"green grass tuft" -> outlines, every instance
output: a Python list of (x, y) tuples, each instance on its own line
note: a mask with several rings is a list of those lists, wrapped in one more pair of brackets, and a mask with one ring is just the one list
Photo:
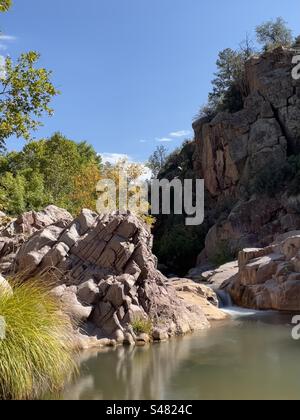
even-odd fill
[(61, 312), (59, 303), (55, 297), (51, 295), (50, 291), (37, 281), (30, 281), (23, 284), (12, 284), (13, 294), (0, 289), (0, 316), (4, 318), (6, 326), (6, 334), (4, 339), (0, 339), (0, 399), (16, 400), (40, 398), (42, 394), (58, 392), (70, 376), (76, 369), (75, 358), (73, 352), (72, 326), (68, 317)]
[(153, 329), (153, 325), (151, 320), (142, 318), (136, 318), (131, 324), (132, 327), (135, 334), (137, 335), (145, 333), (146, 334), (151, 335)]

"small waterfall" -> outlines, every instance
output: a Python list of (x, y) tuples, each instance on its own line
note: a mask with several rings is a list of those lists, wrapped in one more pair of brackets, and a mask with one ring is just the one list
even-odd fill
[(233, 306), (233, 303), (230, 295), (227, 291), (218, 289), (220, 290), (216, 290), (216, 292), (219, 302), (219, 306), (221, 309), (224, 308), (228, 308)]
[(218, 298), (219, 302), (219, 308), (221, 309), (228, 314), (233, 318), (237, 318), (244, 317), (254, 316), (260, 313), (260, 312), (255, 310), (251, 310), (239, 307), (234, 304), (229, 293), (225, 290), (217, 289), (219, 290), (215, 290), (215, 292)]

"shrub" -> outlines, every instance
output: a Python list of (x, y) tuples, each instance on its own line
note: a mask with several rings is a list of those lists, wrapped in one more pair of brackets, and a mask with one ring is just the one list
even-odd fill
[(0, 291), (0, 314), (5, 321), (6, 331), (5, 338), (0, 341), (0, 399), (6, 399), (15, 400), (37, 398), (46, 393), (55, 393), (64, 385), (65, 381), (76, 368), (72, 352), (73, 352), (72, 327), (69, 318), (61, 313), (59, 304), (46, 288), (34, 280), (23, 284), (14, 283), (13, 288), (13, 294), (5, 290)]
[(185, 226), (183, 219), (181, 223), (173, 216), (170, 216), (167, 223), (162, 230), (155, 235), (154, 246), (154, 252), (157, 256), (160, 263), (165, 264), (170, 269), (175, 272), (176, 275), (185, 275), (190, 268), (195, 265), (198, 255), (204, 247), (205, 231), (205, 227), (199, 226), (200, 227)]
[(295, 43), (294, 41), (293, 47), (298, 49), (299, 47), (300, 49), (300, 35), (295, 38)]
[(265, 51), (269, 51), (281, 46), (285, 47), (289, 47), (292, 45), (293, 41), (292, 31), (288, 27), (286, 23), (283, 18), (279, 17), (277, 19), (265, 22), (261, 25), (257, 26), (256, 30), (257, 40), (263, 47)]
[(151, 335), (153, 329), (153, 325), (151, 320), (139, 317), (135, 319), (134, 320), (131, 325), (135, 334), (137, 335), (145, 333), (146, 334)]
[(300, 192), (300, 155), (291, 155), (287, 160), (287, 162), (283, 163), (276, 168), (272, 163), (267, 164), (262, 170), (258, 172), (254, 179), (250, 184), (250, 192), (260, 194), (266, 194), (271, 197), (276, 195), (287, 183), (288, 185), (287, 191), (289, 196), (297, 196)]
[(215, 257), (211, 258), (211, 263), (212, 263), (217, 266), (220, 266), (225, 264), (234, 260), (236, 256), (236, 252), (233, 251), (230, 246), (228, 242), (224, 240), (219, 242), (216, 247), (216, 251), (214, 256)]
[(284, 163), (279, 166), (274, 168), (274, 164), (267, 164), (263, 169), (259, 171), (250, 185), (250, 193), (265, 194), (271, 197), (275, 196), (280, 189), (283, 185), (285, 181), (290, 175), (291, 169), (288, 164)]

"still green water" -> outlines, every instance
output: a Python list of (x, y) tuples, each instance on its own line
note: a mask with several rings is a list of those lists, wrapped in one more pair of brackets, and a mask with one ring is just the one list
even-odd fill
[(86, 399), (99, 400), (103, 399), (122, 400), (169, 399), (173, 400), (184, 399), (200, 400), (207, 399), (300, 399), (300, 341), (293, 340), (291, 336), (291, 315), (281, 315), (274, 313), (236, 314), (232, 319), (218, 324), (210, 330), (194, 335), (145, 348), (120, 348), (92, 354), (83, 354), (81, 362), (80, 377), (73, 383), (67, 386), (62, 397), (66, 399), (82, 400)]

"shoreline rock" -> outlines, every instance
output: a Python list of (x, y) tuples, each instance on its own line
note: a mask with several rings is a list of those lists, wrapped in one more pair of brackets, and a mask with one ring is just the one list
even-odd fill
[[(25, 282), (33, 277), (53, 286), (53, 292), (61, 302), (63, 310), (82, 324), (77, 336), (79, 342), (86, 348), (105, 345), (115, 346), (121, 343), (128, 345), (164, 340), (173, 336), (182, 335), (211, 327), (206, 315), (210, 312), (219, 310), (206, 301), (212, 298), (212, 292), (204, 291), (198, 299), (187, 299), (177, 291), (175, 286), (157, 269), (157, 259), (152, 253), (152, 236), (147, 226), (132, 214), (122, 215), (117, 213), (100, 216), (86, 209), (75, 219), (61, 209), (51, 206), (38, 214), (31, 213), (23, 216), (13, 223), (0, 239), (9, 237), (18, 247), (17, 252), (12, 255), (10, 266), (6, 265), (6, 270), (12, 272)], [(137, 320), (152, 320), (154, 335), (148, 338), (134, 335), (131, 325)], [(0, 268), (4, 258), (9, 254), (5, 253), (4, 257), (0, 257)]]
[(285, 311), (296, 312), (300, 312), (300, 231), (294, 231), (279, 236), (276, 241), (266, 248), (252, 249), (245, 249), (239, 253), (238, 266), (238, 270), (237, 274), (228, 279), (222, 286), (231, 296), (234, 302), (240, 306), (252, 309)]

